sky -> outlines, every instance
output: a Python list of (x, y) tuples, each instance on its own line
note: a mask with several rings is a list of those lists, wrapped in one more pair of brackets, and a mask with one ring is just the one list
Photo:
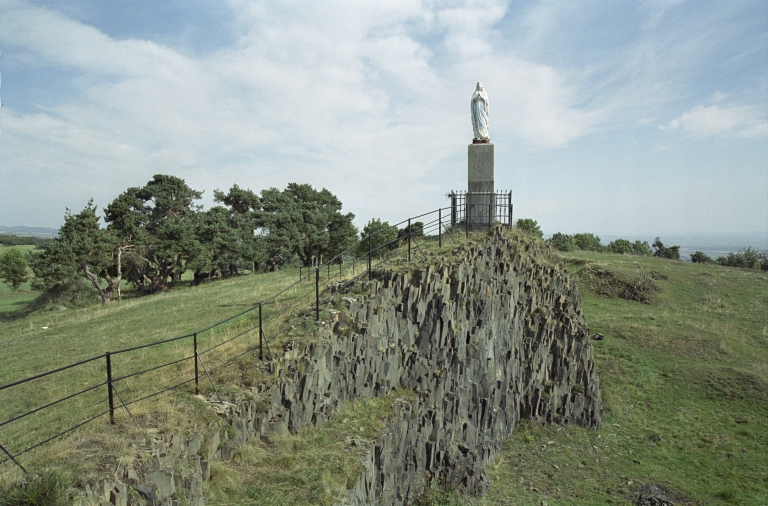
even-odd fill
[(477, 81), (482, 81), (490, 99), (489, 133), (495, 148), (495, 188), (512, 191), (515, 218), (535, 218), (546, 234), (585, 232), (630, 236), (672, 233), (757, 233), (768, 238), (768, 2), (758, 1), (439, 1), (292, 1), (98, 0), (42, 1), (1, 0), (0, 13), (0, 226), (60, 227), (66, 208), (78, 213), (92, 197), (101, 210), (128, 187), (143, 186), (156, 174), (172, 174), (205, 193), (201, 205), (211, 207), (214, 189), (227, 190), (234, 184), (257, 191), (296, 182), (332, 191), (361, 228), (372, 217), (394, 222), (448, 205), (447, 192), (467, 189), (467, 146), (472, 140), (470, 101)]

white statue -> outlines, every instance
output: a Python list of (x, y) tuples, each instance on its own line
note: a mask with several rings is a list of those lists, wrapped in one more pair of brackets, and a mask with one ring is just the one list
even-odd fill
[(474, 139), (489, 142), (488, 126), (489, 108), (489, 101), (487, 93), (484, 88), (482, 83), (478, 82), (474, 93), (472, 97), (471, 104), (472, 124), (474, 132)]

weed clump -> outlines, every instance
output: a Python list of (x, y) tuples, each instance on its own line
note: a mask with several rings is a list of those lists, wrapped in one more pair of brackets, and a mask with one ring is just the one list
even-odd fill
[(0, 505), (5, 506), (67, 506), (71, 504), (71, 500), (69, 496), (70, 480), (56, 473), (50, 472), (45, 472), (41, 474), (27, 474), (20, 483), (12, 485), (6, 489), (0, 489)]
[(654, 279), (667, 279), (664, 275), (654, 272), (641, 271), (635, 279), (616, 271), (595, 265), (589, 264), (575, 273), (577, 279), (596, 294), (611, 297), (615, 297), (638, 302), (651, 303), (652, 295), (661, 289), (655, 282)]
[(436, 488), (428, 491), (428, 492), (416, 498), (414, 504), (417, 506), (464, 506), (466, 503), (457, 492), (440, 488)]

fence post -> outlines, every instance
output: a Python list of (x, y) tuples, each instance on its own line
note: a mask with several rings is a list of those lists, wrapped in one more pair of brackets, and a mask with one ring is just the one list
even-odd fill
[(371, 254), (372, 246), (372, 237), (373, 236), (369, 235), (368, 240), (369, 244), (368, 245), (368, 279), (370, 282), (371, 278), (371, 258), (372, 252)]
[(408, 261), (412, 260), (411, 259), (411, 218), (409, 218), (408, 221), (408, 226), (407, 230), (408, 234)]
[(319, 285), (320, 271), (319, 266), (316, 270), (316, 321), (319, 321)]
[(464, 204), (464, 210), (465, 232), (465, 237), (468, 238), (469, 222), (469, 213), (468, 194), (465, 195)]
[(508, 194), (508, 200), (509, 228), (511, 229), (513, 225), (512, 222), (512, 209), (511, 190)]
[(330, 280), (330, 260), (329, 263), (327, 267), (327, 279)]
[(263, 337), (262, 314), (262, 303), (260, 303), (259, 306), (259, 359), (263, 361)]
[(198, 346), (197, 334), (196, 331), (193, 335), (194, 347), (194, 355), (195, 363), (194, 361), (195, 383), (195, 395), (199, 395), (199, 372), (198, 367), (199, 369), (198, 361), (199, 363)]
[(109, 406), (110, 418), (110, 422), (113, 426), (115, 424), (114, 413), (114, 401), (113, 397), (112, 374), (111, 359), (110, 352), (105, 352), (107, 373), (108, 392)]
[(458, 219), (457, 212), (458, 214), (457, 205), (457, 200), (455, 192), (451, 192), (451, 227), (455, 226), (458, 220)]
[(490, 196), (491, 200), (489, 200), (489, 213), (488, 228), (490, 231), (492, 224), (492, 217), (491, 219), (492, 213), (492, 206), (491, 202), (495, 202), (496, 193), (492, 193)]
[(439, 208), (438, 211), (438, 219), (439, 223), (438, 234), (439, 246), (441, 249), (442, 243), (441, 235), (442, 229), (441, 212), (441, 208)]

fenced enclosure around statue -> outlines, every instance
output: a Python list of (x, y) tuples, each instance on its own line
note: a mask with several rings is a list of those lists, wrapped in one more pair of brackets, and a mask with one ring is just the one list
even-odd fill
[[(131, 412), (131, 407), (171, 391), (184, 390), (198, 394), (203, 386), (210, 385), (213, 398), (221, 401), (212, 374), (247, 355), (274, 358), (279, 338), (291, 330), (291, 322), (298, 318), (321, 319), (321, 307), (334, 293), (370, 276), (373, 269), (394, 260), (411, 260), (413, 255), (426, 255), (422, 247), (427, 241), (437, 242), (438, 248), (447, 240), (459, 243), (456, 235), (497, 225), (512, 226), (511, 193), (468, 194), (451, 192), (451, 205), (410, 218), (365, 237), (322, 265), (300, 268), (297, 281), (243, 310), (195, 332), (99, 354), (0, 386), (0, 451), (3, 455), (0, 465), (12, 462), (26, 472), (18, 457), (102, 417), (108, 416), (111, 425), (119, 415), (139, 426)], [(394, 240), (381, 241), (376, 236), (393, 230), (399, 231)]]
[(467, 231), (488, 229), (495, 225), (512, 226), (513, 208), (511, 191), (501, 192), (460, 192), (452, 191), (447, 195), (451, 202), (451, 227), (463, 228)]

